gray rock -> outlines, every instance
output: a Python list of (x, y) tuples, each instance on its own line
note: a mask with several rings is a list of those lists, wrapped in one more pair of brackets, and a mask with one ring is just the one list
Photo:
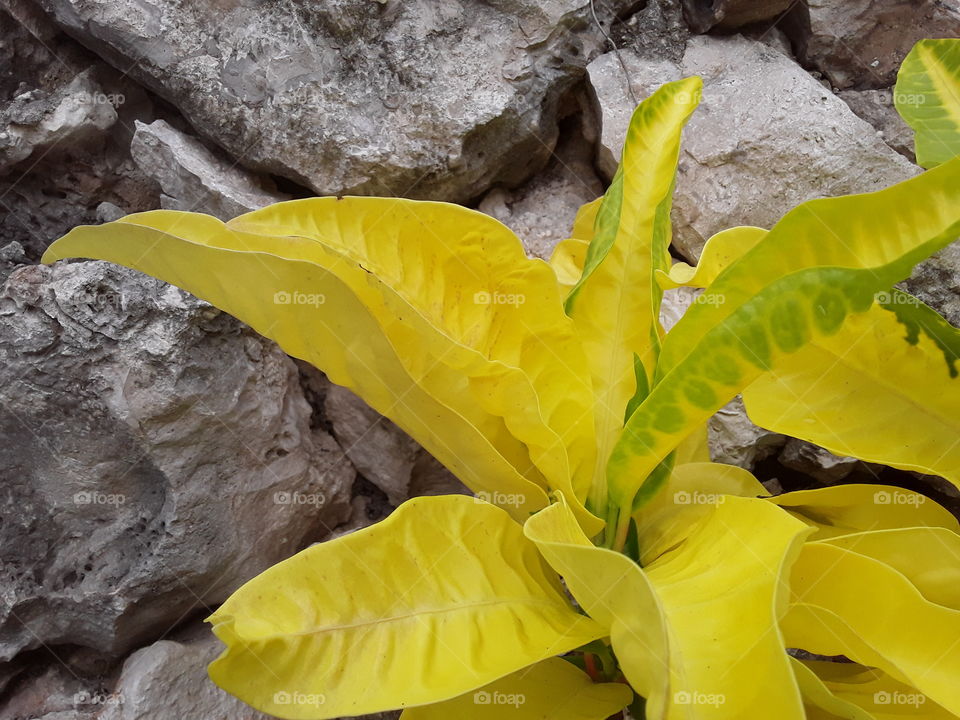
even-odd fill
[(701, 0), (683, 0), (684, 14), (691, 28), (699, 34), (714, 28), (718, 30), (733, 30), (749, 25), (777, 19), (794, 6), (796, 0), (719, 0), (708, 2)]
[[(687, 258), (695, 261), (706, 239), (722, 229), (745, 224), (769, 227), (794, 206), (812, 198), (876, 190), (911, 177), (920, 170), (887, 146), (871, 127), (791, 60), (760, 42), (737, 36), (725, 37), (698, 36), (690, 40), (681, 66), (667, 61), (651, 61), (621, 53), (644, 98), (663, 82), (695, 74), (704, 77), (703, 100), (684, 132), (674, 204), (674, 247)], [(591, 62), (588, 71), (603, 117), (599, 166), (609, 175), (619, 155), (632, 108), (618, 59), (609, 53)]]
[[(512, 0), (487, 4), (457, 0), (415, 2), (351, 0), (317, 4), (193, 2), (185, 4), (175, 0), (36, 0), (64, 29), (176, 105), (195, 128), (250, 167), (299, 181), (321, 194), (377, 194), (464, 201), (477, 197), (494, 184), (517, 185), (545, 164), (557, 137), (557, 100), (582, 76), (583, 67), (604, 41), (584, 0)], [(635, 3), (625, 0), (599, 4), (605, 20)]]
[(955, 242), (916, 267), (910, 279), (901, 284), (901, 287), (938, 311), (955, 327), (960, 327), (960, 242)]
[(789, 438), (778, 456), (778, 461), (784, 466), (804, 473), (825, 483), (832, 483), (840, 481), (852, 473), (861, 463), (857, 458), (837, 456), (825, 449), (812, 443), (794, 438)]
[(0, 294), (0, 503), (0, 660), (40, 645), (78, 645), (116, 654), (156, 636), (199, 608), (221, 601), (243, 581), (323, 535), (346, 517), (354, 473), (331, 436), (310, 426), (310, 409), (303, 398), (294, 364), (274, 345), (219, 311), (173, 287), (102, 261), (18, 268)]
[(98, 138), (118, 120), (111, 97), (94, 81), (91, 70), (87, 70), (77, 76), (56, 94), (48, 95), (40, 90), (31, 90), (18, 94), (0, 115), (0, 174), (34, 154), (52, 150), (59, 146), (86, 142)]
[(207, 675), (206, 666), (218, 656), (222, 647), (207, 625), (196, 625), (170, 639), (164, 639), (136, 651), (124, 661), (121, 674), (112, 695), (114, 702), (105, 705), (96, 720), (160, 720), (166, 718), (195, 718), (199, 719), (230, 718), (234, 720), (266, 720), (270, 717), (253, 709), (215, 685)]
[(71, 667), (54, 662), (42, 667), (38, 667), (28, 676), (18, 679), (0, 703), (0, 716), (6, 720), (94, 720), (99, 711), (118, 700), (105, 685), (93, 678), (84, 677)]
[(799, 56), (807, 63), (825, 74), (835, 88), (886, 88), (894, 84), (898, 70), (904, 58), (916, 42), (923, 38), (960, 37), (960, 2), (956, 0), (807, 0), (798, 4), (798, 21), (792, 33), (797, 40)]
[(413, 470), (420, 449), (416, 442), (389, 420), (379, 414), (348, 389), (330, 384), (325, 396), (325, 409), (327, 418), (332, 425), (335, 437), (358, 472), (382, 490), (393, 505), (398, 505), (410, 496), (410, 484)]
[(586, 138), (579, 125), (561, 139), (548, 167), (525, 185), (513, 191), (500, 188), (492, 190), (479, 205), (480, 210), (498, 219), (512, 229), (521, 238), (529, 255), (548, 259), (557, 243), (569, 236), (576, 214), (580, 207), (602, 195), (605, 189), (593, 166), (595, 138)]
[[(0, 242), (18, 241), (24, 248), (28, 259), (35, 262), (50, 242), (78, 224), (98, 222), (98, 206), (107, 201), (122, 209), (122, 214), (159, 207), (159, 187), (140, 173), (128, 156), (134, 118), (150, 118), (154, 107), (144, 91), (122, 75), (91, 57), (90, 53), (62, 33), (30, 0), (5, 0), (0, 11), (0, 132), (7, 132), (7, 140), (0, 152), (0, 205)], [(23, 157), (27, 149), (30, 155), (11, 166), (7, 162)], [(101, 129), (113, 114), (117, 118), (105, 129)], [(22, 120), (8, 129), (10, 118)]]
[(711, 458), (714, 462), (729, 464), (752, 470), (758, 462), (776, 453), (787, 440), (786, 436), (763, 429), (753, 424), (748, 417), (740, 395), (719, 410), (708, 422), (708, 441)]
[(615, 24), (612, 29), (612, 36), (617, 48), (629, 49), (641, 57), (653, 59), (667, 59), (677, 62), (681, 61), (690, 30), (684, 18), (680, 0), (660, 0), (656, 2), (646, 2), (644, 6), (632, 14), (623, 22)]
[(851, 109), (856, 114), (875, 128), (885, 142), (911, 162), (915, 161), (914, 134), (912, 130), (903, 120), (895, 108), (892, 88), (878, 90), (845, 90), (838, 93)]
[(161, 207), (168, 209), (201, 212), (213, 215), (225, 221), (243, 213), (277, 202), (290, 199), (289, 195), (277, 192), (268, 178), (257, 178), (231, 162), (215, 154), (195, 138), (181, 132), (162, 119), (149, 124), (136, 121), (136, 128), (130, 150), (132, 158), (144, 173), (158, 182), (164, 193), (161, 197)]
[(4, 282), (9, 274), (17, 267), (28, 262), (24, 249), (21, 243), (13, 241), (1, 247), (0, 248), (0, 283)]

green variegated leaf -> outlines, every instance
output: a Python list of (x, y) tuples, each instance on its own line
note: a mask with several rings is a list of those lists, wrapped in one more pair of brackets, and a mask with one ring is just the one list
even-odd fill
[[(610, 451), (623, 425), (626, 407), (637, 391), (637, 366), (650, 379), (661, 335), (658, 318), (662, 292), (654, 280), (654, 271), (669, 268), (670, 210), (682, 128), (698, 103), (701, 80), (695, 77), (664, 85), (638, 107), (631, 118), (619, 170), (596, 212), (592, 237), (584, 258), (582, 275), (566, 297), (566, 312), (572, 317), (588, 358), (595, 400), (597, 462), (590, 497), (595, 509), (605, 505), (606, 488), (603, 471)], [(593, 206), (587, 206), (574, 232), (582, 235)], [(569, 255), (575, 246), (568, 243), (559, 259)]]
[[(958, 159), (915, 178), (874, 194), (810, 201), (790, 212), (759, 243), (724, 270), (667, 336), (659, 359), (657, 384), (630, 419), (609, 461), (610, 499), (621, 507), (630, 507), (645, 477), (691, 432), (743, 388), (816, 339), (839, 333), (849, 315), (867, 312), (878, 294), (908, 276), (916, 263), (953, 241), (960, 232), (960, 163)], [(625, 537), (625, 520), (621, 513), (617, 538)], [(649, 484), (640, 497), (641, 502), (658, 489)]]
[(811, 441), (837, 454), (941, 476), (960, 486), (960, 376), (960, 332), (927, 306), (908, 295), (896, 291), (883, 294), (884, 306), (875, 305), (868, 312), (850, 317), (836, 334), (813, 337), (806, 347), (786, 357), (770, 372), (762, 375), (743, 392), (745, 406), (752, 421), (767, 429)]
[(915, 133), (917, 163), (926, 168), (934, 167), (960, 154), (960, 39), (926, 39), (918, 42), (907, 56), (901, 66), (894, 92), (895, 105), (899, 113)]

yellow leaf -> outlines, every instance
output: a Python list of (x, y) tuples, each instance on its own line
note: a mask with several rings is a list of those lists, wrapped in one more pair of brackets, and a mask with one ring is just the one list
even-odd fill
[(791, 657), (791, 664), (803, 698), (807, 720), (876, 720), (875, 716), (871, 715), (855, 704), (841, 697), (828, 687), (807, 664)]
[(645, 566), (668, 550), (679, 544), (691, 532), (695, 529), (698, 521), (711, 513), (716, 505), (725, 501), (727, 495), (755, 498), (769, 494), (750, 472), (739, 467), (709, 462), (678, 464), (672, 472), (663, 490), (633, 514), (637, 525), (640, 557), (641, 564)]
[[(134, 268), (177, 285), (246, 322), (255, 330), (276, 341), (288, 353), (323, 369), (333, 382), (353, 389), (373, 408), (395, 421), (472, 489), (500, 502), (519, 519), (547, 504), (545, 492), (535, 483), (540, 473), (521, 474), (533, 466), (528, 459), (524, 467), (519, 447), (500, 420), (480, 411), (470, 399), (466, 379), (440, 363), (424, 364), (418, 376), (409, 372), (375, 318), (343, 280), (320, 265), (263, 252), (244, 252), (216, 247), (220, 234), (231, 234), (216, 219), (180, 213), (173, 218), (180, 226), (176, 231), (204, 237), (209, 244), (187, 240), (156, 229), (124, 222), (78, 227), (50, 247), (44, 257), (46, 262), (73, 256), (96, 257)], [(423, 386), (448, 388), (440, 399), (425, 390)], [(296, 248), (301, 241), (290, 237), (289, 244)], [(242, 242), (263, 242), (251, 235)]]
[(909, 579), (888, 564), (846, 548), (819, 541), (805, 544), (794, 566), (791, 578), (792, 606), (783, 623), (787, 645), (823, 655), (843, 655), (861, 664), (873, 666), (914, 687), (933, 701), (956, 714), (960, 709), (960, 612), (925, 599)]
[(570, 663), (558, 658), (550, 658), (494, 682), (476, 691), (442, 703), (407, 709), (402, 713), (401, 720), (499, 720), (508, 716), (511, 720), (605, 720), (620, 711), (632, 701), (633, 692), (627, 685), (616, 683), (594, 684), (588, 676)]
[(919, 493), (891, 486), (863, 484), (851, 484), (782, 494), (769, 499), (816, 529), (812, 538), (817, 540), (866, 531), (914, 527), (932, 527), (960, 531), (960, 524), (948, 510)]
[(655, 277), (663, 290), (684, 286), (706, 288), (715, 280), (720, 273), (761, 240), (767, 233), (766, 229), (750, 226), (732, 228), (719, 232), (707, 240), (696, 268), (684, 262), (673, 263), (668, 272), (658, 270)]
[[(509, 229), (490, 217), (455, 205), (382, 198), (316, 198), (276, 204), (241, 216), (228, 223), (229, 228), (273, 237), (300, 236), (335, 253), (354, 266), (368, 284), (378, 284), (377, 292), (362, 295), (369, 306), (388, 291), (397, 302), (372, 310), (393, 341), (402, 342), (401, 359), (420, 354), (452, 367), (470, 379), (470, 399), (492, 415), (502, 416), (512, 434), (528, 446), (532, 460), (552, 486), (575, 498), (586, 498), (594, 463), (592, 399), (586, 360), (570, 320), (564, 314), (554, 274), (543, 261), (527, 258), (519, 240)], [(363, 294), (360, 279), (351, 286)], [(435, 396), (445, 389), (431, 388)]]
[(580, 279), (589, 243), (585, 240), (573, 237), (561, 241), (554, 249), (550, 259), (550, 264), (556, 275), (558, 284), (561, 289), (561, 295), (565, 298)]
[(554, 569), (562, 575), (569, 590), (591, 617), (610, 629), (611, 642), (625, 675), (637, 692), (647, 698), (648, 719), (711, 718), (716, 720), (762, 717), (790, 720), (803, 718), (801, 703), (776, 622), (786, 603), (783, 577), (808, 530), (800, 522), (762, 500), (728, 497), (699, 521), (681, 545), (642, 569), (623, 555), (590, 545), (567, 508), (557, 503), (528, 519), (525, 530)]
[(646, 709), (649, 720), (658, 720), (666, 716), (670, 682), (669, 673), (670, 651), (667, 638), (667, 630), (655, 591), (641, 568), (624, 555), (608, 549), (594, 546), (583, 532), (570, 510), (562, 500), (529, 518), (524, 528), (526, 536), (536, 543), (543, 556), (556, 571), (562, 575), (568, 589), (584, 610), (607, 630), (623, 673), (636, 692), (647, 699)]
[(939, 527), (908, 527), (856, 533), (832, 538), (824, 542), (882, 562), (905, 576), (927, 600), (960, 611), (960, 534), (953, 530)]
[(767, 717), (787, 720), (804, 718), (801, 700), (776, 623), (788, 601), (786, 580), (808, 530), (803, 524), (762, 500), (726, 496), (677, 549), (662, 556), (645, 569), (658, 595), (670, 632), (672, 693), (671, 720), (683, 718), (739, 719)]
[(960, 486), (960, 378), (957, 374), (960, 333), (910, 295), (896, 292), (883, 295), (898, 312), (875, 305), (865, 313), (851, 316), (835, 335), (814, 337), (808, 346), (782, 359), (772, 371), (761, 376), (743, 391), (744, 402), (751, 420), (765, 428), (813, 442), (837, 454), (941, 476)]
[(804, 694), (804, 699), (814, 705), (808, 713), (809, 720), (841, 718), (845, 720), (900, 720), (904, 718), (921, 718), (925, 720), (956, 720), (956, 716), (948, 712), (911, 686), (901, 683), (880, 671), (856, 664), (820, 661), (794, 661), (793, 665)]
[(382, 522), (349, 535), (313, 546), (274, 566), (240, 588), (208, 619), (227, 648), (209, 669), (212, 680), (256, 709), (286, 718), (333, 718), (449, 700), (539, 661), (570, 650), (604, 635), (601, 627), (572, 608), (519, 526), (497, 507), (462, 496), (443, 496), (411, 499)]

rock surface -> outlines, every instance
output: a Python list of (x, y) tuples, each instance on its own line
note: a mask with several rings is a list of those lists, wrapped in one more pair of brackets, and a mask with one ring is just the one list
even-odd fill
[(960, 327), (960, 242), (955, 242), (916, 267), (910, 279), (901, 284), (904, 289), (935, 309), (941, 314), (955, 327)]
[(124, 662), (118, 681), (111, 695), (115, 702), (104, 704), (96, 720), (158, 720), (162, 718), (181, 718), (247, 720), (268, 720), (269, 716), (254, 710), (215, 685), (206, 677), (206, 666), (217, 657), (222, 647), (207, 625), (195, 625), (169, 639), (160, 640), (131, 654)]
[[(584, 65), (604, 39), (583, 0), (513, 0), (498, 3), (348, 0), (318, 5), (224, 3), (207, 0), (184, 4), (175, 0), (36, 0), (56, 21), (93, 50), (121, 66), (179, 108), (194, 127), (253, 168), (288, 177), (322, 194), (380, 194), (462, 201), (477, 196), (495, 183), (516, 184), (544, 165), (557, 137), (556, 107), (559, 99), (582, 74)], [(621, 10), (634, 3), (618, 0), (600, 5), (600, 13)]]
[(708, 439), (711, 457), (713, 461), (737, 466), (751, 470), (761, 461), (777, 453), (787, 440), (786, 436), (766, 430), (757, 426), (750, 421), (740, 395), (719, 410), (708, 422)]
[(0, 660), (37, 645), (81, 645), (116, 654), (160, 633), (193, 612), (220, 601), (243, 581), (323, 535), (346, 517), (354, 472), (329, 434), (310, 427), (310, 410), (300, 391), (295, 365), (274, 345), (222, 313), (170, 286), (105, 262), (22, 267), (11, 275), (0, 297), (0, 473), (0, 505), (5, 522), (0, 527)]
[(0, 115), (0, 123), (5, 129), (0, 132), (0, 172), (5, 172), (12, 166), (36, 154), (47, 152), (61, 144), (82, 143), (88, 138), (99, 136), (116, 122), (117, 114), (111, 99), (93, 78), (91, 70), (86, 70), (52, 95), (47, 95), (38, 90), (31, 90), (18, 94)]
[(804, 62), (823, 72), (835, 88), (887, 88), (894, 84), (900, 64), (915, 43), (923, 38), (960, 37), (960, 2), (956, 0), (806, 0), (798, 5), (798, 13), (793, 33), (797, 40), (799, 55)]
[(260, 208), (272, 203), (290, 199), (289, 195), (277, 192), (268, 178), (257, 178), (211, 151), (198, 140), (178, 130), (161, 118), (149, 124), (137, 121), (130, 149), (132, 158), (144, 174), (156, 180), (163, 191), (160, 199), (161, 207), (167, 209), (202, 212), (213, 215), (225, 221), (243, 213)]
[(480, 210), (498, 219), (512, 229), (521, 239), (530, 255), (548, 259), (557, 243), (568, 237), (577, 212), (583, 204), (590, 202), (603, 194), (605, 187), (594, 169), (594, 145), (596, 140), (594, 128), (583, 128), (578, 122), (561, 140), (547, 168), (534, 179), (514, 191), (498, 188), (488, 193), (479, 206)]
[(846, 90), (838, 93), (840, 98), (844, 100), (854, 113), (874, 127), (885, 142), (911, 162), (915, 161), (914, 139), (913, 132), (899, 115), (894, 104), (893, 90), (888, 88), (880, 90)]
[(76, 225), (98, 222), (98, 207), (107, 202), (127, 212), (157, 208), (160, 187), (140, 173), (128, 155), (134, 119), (151, 117), (155, 108), (146, 93), (122, 74), (106, 66), (65, 35), (27, 0), (5, 0), (0, 11), (0, 245), (16, 240), (22, 245), (29, 260), (36, 261), (49, 243)]
[[(885, 144), (873, 128), (787, 57), (762, 43), (738, 36), (720, 37), (699, 36), (690, 40), (682, 64), (647, 60), (625, 53), (620, 53), (644, 98), (663, 82), (694, 74), (704, 78), (703, 99), (684, 132), (674, 204), (674, 247), (687, 258), (695, 261), (706, 239), (720, 230), (737, 225), (772, 226), (783, 214), (807, 199), (876, 190), (911, 177), (919, 170)], [(609, 175), (616, 166), (632, 107), (618, 58), (609, 53), (593, 61), (588, 68), (602, 117), (600, 167)]]
[(837, 456), (823, 448), (808, 442), (794, 438), (789, 437), (778, 457), (780, 464), (826, 483), (835, 483), (849, 476), (861, 463), (857, 458)]
[(796, 4), (793, 0), (712, 0), (708, 2), (701, 0), (683, 0), (684, 15), (693, 31), (703, 33), (714, 28), (718, 30), (732, 30), (750, 25), (780, 18)]

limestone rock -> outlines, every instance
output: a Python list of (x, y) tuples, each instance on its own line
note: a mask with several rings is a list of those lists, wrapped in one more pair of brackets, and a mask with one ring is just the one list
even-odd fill
[[(36, 0), (63, 28), (178, 107), (193, 127), (250, 167), (296, 180), (320, 194), (377, 194), (464, 201), (475, 198), (496, 183), (515, 186), (544, 165), (557, 137), (556, 109), (560, 97), (581, 77), (586, 63), (604, 40), (585, 0), (513, 0), (485, 3), (452, 0), (415, 2), (352, 0), (315, 4), (243, 3), (202, 0), (185, 4), (176, 0)], [(616, 0), (597, 6), (603, 21), (636, 3)]]
[(498, 219), (512, 229), (521, 239), (530, 255), (548, 259), (557, 243), (568, 237), (576, 214), (580, 207), (602, 195), (605, 189), (593, 167), (594, 146), (582, 133), (582, 129), (578, 126), (561, 140), (548, 167), (531, 181), (514, 191), (498, 188), (491, 191), (478, 206), (480, 210)]
[[(913, 176), (920, 170), (887, 146), (870, 125), (856, 116), (845, 104), (784, 55), (760, 42), (737, 36), (725, 37), (697, 36), (690, 40), (682, 64), (641, 59), (621, 52), (628, 69), (643, 98), (663, 82), (698, 73), (704, 80), (703, 100), (684, 132), (674, 204), (674, 247), (687, 258), (695, 261), (706, 239), (714, 233), (736, 225), (771, 226), (798, 203), (815, 198), (876, 190)], [(599, 165), (609, 175), (619, 155), (632, 108), (618, 59), (609, 53), (593, 61), (587, 70), (603, 117)]]
[(28, 260), (36, 261), (49, 243), (76, 225), (99, 222), (98, 207), (108, 201), (123, 213), (158, 208), (159, 186), (141, 174), (128, 156), (134, 118), (150, 118), (154, 108), (146, 93), (129, 79), (98, 60), (62, 32), (28, 0), (5, 0), (0, 9), (0, 136), (0, 185), (0, 245), (13, 241), (21, 243)]
[(267, 178), (257, 178), (236, 165), (215, 154), (196, 139), (178, 130), (161, 119), (148, 124), (138, 121), (130, 149), (132, 158), (144, 173), (158, 182), (164, 193), (160, 198), (162, 208), (208, 213), (226, 221), (240, 214), (280, 201), (290, 199), (288, 195), (277, 192)]
[(716, 462), (734, 465), (750, 470), (760, 461), (774, 454), (786, 441), (786, 436), (763, 429), (753, 424), (747, 415), (742, 399), (738, 396), (717, 412), (708, 422), (708, 441), (711, 459)]
[(789, 438), (783, 448), (778, 457), (779, 462), (786, 467), (796, 470), (826, 483), (832, 483), (842, 480), (852, 473), (861, 463), (857, 458), (837, 456), (825, 449), (812, 443), (794, 438)]
[(708, 2), (701, 0), (683, 0), (684, 15), (694, 32), (703, 33), (714, 28), (718, 30), (733, 30), (744, 26), (777, 19), (790, 9), (795, 4), (794, 0), (712, 0)]
[(77, 76), (56, 94), (49, 95), (39, 90), (31, 90), (18, 94), (0, 115), (0, 173), (34, 154), (54, 149), (57, 145), (83, 142), (86, 138), (99, 136), (116, 122), (117, 116), (111, 99), (95, 81), (89, 69)]
[(325, 396), (326, 415), (333, 428), (333, 432), (343, 450), (358, 472), (382, 490), (393, 505), (398, 505), (409, 497), (409, 488), (413, 470), (420, 447), (411, 438), (392, 422), (379, 414), (348, 389), (330, 383)]
[(935, 309), (941, 314), (955, 327), (960, 327), (960, 242), (955, 242), (916, 267), (910, 279), (901, 284), (904, 289)]
[(797, 40), (799, 54), (803, 61), (823, 72), (835, 88), (886, 88), (894, 84), (901, 63), (914, 44), (924, 38), (960, 37), (960, 2), (956, 0), (807, 0), (798, 6), (799, 13), (793, 33)]
[(161, 640), (134, 652), (124, 662), (120, 676), (112, 695), (117, 701), (105, 705), (96, 720), (158, 720), (162, 718), (229, 718), (233, 720), (266, 720), (270, 717), (253, 709), (215, 685), (207, 675), (206, 666), (216, 658), (222, 646), (206, 625), (198, 624), (170, 639)]
[(54, 266), (26, 266), (13, 271), (0, 295), (0, 513), (0, 661), (40, 644), (85, 646), (115, 655), (168, 629), (189, 613), (222, 600), (241, 583), (328, 532), (346, 516), (354, 473), (331, 436), (310, 426), (310, 412), (299, 386), (295, 365), (276, 346), (205, 303), (154, 279), (102, 262), (60, 263)]
[(885, 142), (911, 162), (915, 162), (914, 133), (899, 115), (894, 105), (893, 90), (888, 88), (880, 90), (844, 90), (838, 94), (855, 113), (875, 128)]

